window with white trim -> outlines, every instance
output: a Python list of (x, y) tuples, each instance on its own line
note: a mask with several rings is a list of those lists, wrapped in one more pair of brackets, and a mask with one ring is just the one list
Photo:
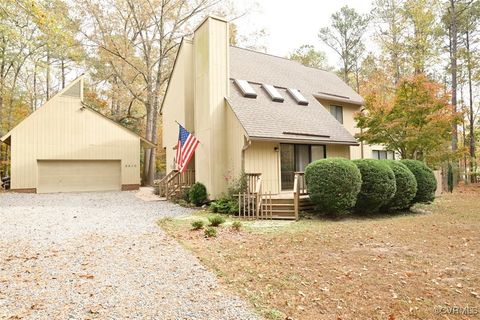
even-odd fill
[(395, 159), (395, 155), (394, 151), (382, 150), (372, 150), (372, 158), (375, 159), (386, 159), (393, 160)]
[(343, 107), (335, 105), (331, 105), (330, 108), (330, 112), (334, 117), (336, 120), (343, 124)]

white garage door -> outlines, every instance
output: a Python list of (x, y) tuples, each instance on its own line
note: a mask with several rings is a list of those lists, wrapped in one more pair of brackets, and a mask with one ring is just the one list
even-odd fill
[(38, 160), (38, 178), (37, 193), (68, 192), (105, 191), (117, 190), (121, 190), (121, 162), (118, 160)]

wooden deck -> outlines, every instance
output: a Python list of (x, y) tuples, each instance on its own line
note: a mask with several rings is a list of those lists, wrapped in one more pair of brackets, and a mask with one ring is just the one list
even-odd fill
[(239, 195), (239, 217), (258, 219), (285, 219), (298, 220), (300, 212), (313, 210), (314, 206), (309, 197), (307, 191), (303, 172), (295, 172), (294, 189), (291, 191), (286, 191), (276, 194), (267, 193), (262, 191), (262, 179), (261, 174), (257, 173), (247, 174), (247, 189), (245, 193)]

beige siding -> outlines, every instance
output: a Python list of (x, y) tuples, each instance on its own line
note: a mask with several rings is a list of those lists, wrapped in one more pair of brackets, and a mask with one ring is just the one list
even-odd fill
[(194, 68), (195, 72), (194, 93), (194, 119), (195, 133), (200, 142), (195, 155), (196, 180), (205, 184), (211, 198), (215, 198), (227, 189), (225, 175), (227, 171), (226, 118), (226, 106), (224, 98), (229, 95), (228, 76), (228, 27), (225, 21), (210, 17), (209, 16), (194, 33)]
[[(356, 133), (360, 133), (360, 129), (356, 126), (355, 115), (357, 113), (360, 111), (360, 106), (341, 102), (324, 100), (318, 100), (330, 113), (330, 106), (332, 105), (343, 106), (343, 125), (354, 137)], [(382, 146), (376, 145), (375, 146), (366, 144), (365, 143), (358, 146), (350, 146), (350, 159), (358, 159), (362, 158), (362, 147), (363, 149), (363, 158), (372, 158), (372, 150), (382, 150), (386, 149)]]
[(225, 176), (227, 177), (227, 183), (239, 177), (243, 170), (242, 157), (243, 159), (242, 150), (246, 142), (246, 134), (244, 130), (231, 108), (227, 105), (227, 110), (226, 114), (227, 118), (227, 172)]
[(280, 153), (274, 149), (279, 150), (279, 144), (275, 142), (265, 142), (253, 141), (250, 146), (245, 152), (245, 173), (262, 173), (262, 181), (263, 191), (266, 192), (279, 193), (280, 179)]
[(188, 131), (194, 132), (193, 92), (193, 47), (192, 42), (188, 40), (184, 40), (180, 49), (175, 63), (175, 67), (171, 78), (163, 106), (162, 114), (163, 128), (163, 146), (166, 150), (166, 167), (167, 173), (175, 168), (174, 162), (175, 152), (174, 148), (177, 144), (178, 140), (178, 125), (176, 121), (185, 126)]
[(112, 160), (121, 160), (122, 172), (122, 184), (140, 184), (139, 168), (140, 164), (140, 141), (139, 137), (93, 111), (82, 107), (80, 99), (66, 96), (56, 96), (20, 124), (12, 131), (11, 152), (11, 164), (12, 189), (37, 188), (37, 160), (76, 160), (80, 159), (89, 160), (103, 159)]
[(337, 157), (341, 157), (345, 158), (350, 159), (350, 146), (342, 145), (328, 145), (327, 144), (326, 149), (327, 158)]

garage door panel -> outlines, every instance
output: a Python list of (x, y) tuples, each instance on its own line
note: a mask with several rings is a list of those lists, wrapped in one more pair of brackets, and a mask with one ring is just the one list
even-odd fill
[(121, 190), (121, 162), (116, 160), (38, 160), (38, 180), (37, 193), (63, 192), (105, 191), (117, 190)]

